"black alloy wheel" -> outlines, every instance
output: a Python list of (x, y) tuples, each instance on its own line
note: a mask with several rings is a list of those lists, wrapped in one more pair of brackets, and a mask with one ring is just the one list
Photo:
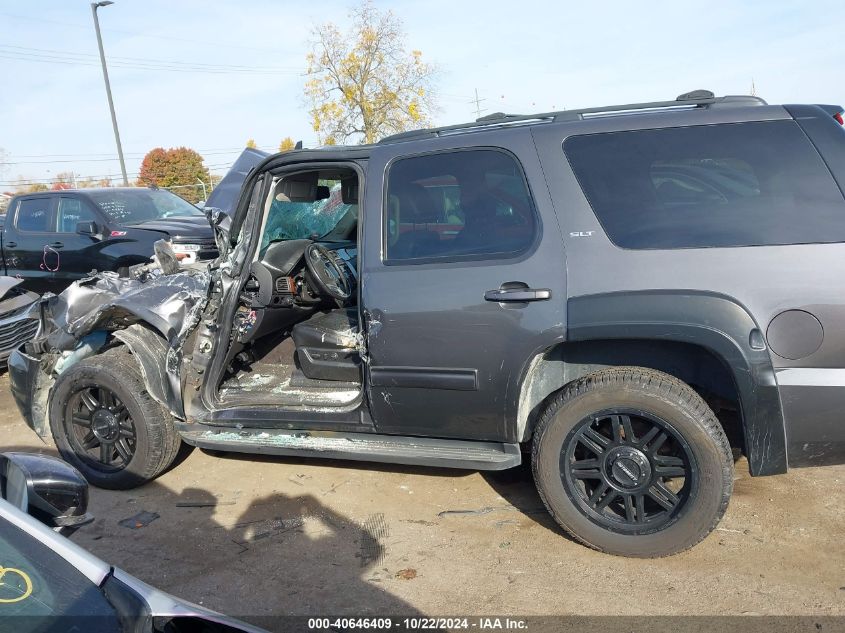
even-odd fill
[(697, 481), (697, 469), (691, 448), (679, 433), (667, 422), (645, 411), (629, 409), (608, 409), (584, 419), (573, 428), (562, 447), (560, 469), (561, 479), (568, 495), (593, 522), (609, 530), (632, 534), (654, 532), (669, 524), (682, 509)]
[(130, 489), (151, 481), (173, 464), (180, 450), (181, 439), (170, 411), (149, 394), (139, 362), (125, 346), (116, 346), (75, 362), (58, 376), (50, 393), (48, 412), (53, 439), (62, 458), (79, 470), (92, 485), (109, 489)]
[(718, 418), (694, 389), (674, 376), (644, 367), (622, 366), (601, 369), (570, 382), (548, 400), (534, 430), (532, 442), (532, 471), (541, 499), (558, 524), (579, 542), (611, 554), (649, 558), (666, 556), (686, 550), (705, 538), (716, 526), (727, 508), (733, 485), (733, 462), (729, 443)]
[(82, 387), (72, 394), (65, 407), (65, 420), (66, 434), (75, 453), (92, 467), (103, 472), (113, 472), (124, 469), (131, 461), (136, 449), (136, 430), (134, 422), (126, 406), (114, 392), (103, 386), (92, 385)]

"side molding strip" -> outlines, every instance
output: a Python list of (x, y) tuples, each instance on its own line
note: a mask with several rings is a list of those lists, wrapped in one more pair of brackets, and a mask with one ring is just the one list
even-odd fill
[(397, 387), (473, 391), (478, 389), (477, 369), (382, 366), (383, 367), (370, 367), (370, 385), (377, 387)]
[(845, 387), (845, 369), (837, 368), (787, 368), (776, 370), (776, 378), (779, 385), (784, 386), (836, 387)]

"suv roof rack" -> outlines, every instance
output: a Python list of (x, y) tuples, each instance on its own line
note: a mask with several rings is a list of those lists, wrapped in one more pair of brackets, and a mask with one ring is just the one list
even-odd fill
[(517, 114), (495, 113), (481, 117), (472, 122), (439, 127), (415, 130), (390, 135), (377, 142), (381, 144), (417, 138), (432, 137), (459, 131), (474, 131), (494, 126), (548, 122), (575, 121), (594, 116), (621, 114), (654, 110), (689, 108), (701, 108), (725, 105), (740, 106), (752, 106), (767, 105), (766, 101), (758, 97), (749, 95), (730, 95), (716, 98), (710, 90), (695, 90), (681, 95), (674, 100), (617, 105), (529, 114)]

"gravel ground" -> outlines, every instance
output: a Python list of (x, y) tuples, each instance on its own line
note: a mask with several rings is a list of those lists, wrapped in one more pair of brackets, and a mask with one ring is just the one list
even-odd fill
[[(119, 492), (91, 488), (91, 507), (97, 520), (74, 535), (73, 540), (109, 562), (166, 591), (225, 613), (248, 618), (267, 615), (462, 614), (535, 615), (800, 615), (817, 617), (845, 615), (845, 466), (796, 470), (778, 477), (749, 478), (745, 461), (737, 463), (734, 495), (725, 518), (713, 534), (689, 552), (659, 560), (624, 559), (594, 552), (566, 538), (545, 513), (526, 468), (497, 474), (318, 460), (230, 455), (216, 457), (196, 449), (157, 481), (135, 490)], [(0, 450), (18, 449), (51, 452), (23, 423), (8, 392), (8, 376), (0, 374)], [(141, 528), (125, 527), (118, 522), (145, 511), (159, 516)]]

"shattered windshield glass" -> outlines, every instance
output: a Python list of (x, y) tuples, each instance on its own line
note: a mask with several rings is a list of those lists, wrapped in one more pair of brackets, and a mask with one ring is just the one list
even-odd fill
[(121, 189), (88, 192), (88, 195), (110, 219), (123, 225), (137, 224), (148, 221), (174, 217), (204, 217), (204, 212), (173, 193), (163, 190), (138, 188), (133, 190)]
[(261, 250), (271, 242), (284, 240), (303, 239), (317, 240), (329, 234), (335, 229), (348, 213), (357, 214), (357, 205), (346, 204), (342, 201), (340, 181), (320, 181), (320, 185), (330, 187), (329, 197), (315, 202), (292, 202), (277, 196), (272, 202), (262, 237)]

